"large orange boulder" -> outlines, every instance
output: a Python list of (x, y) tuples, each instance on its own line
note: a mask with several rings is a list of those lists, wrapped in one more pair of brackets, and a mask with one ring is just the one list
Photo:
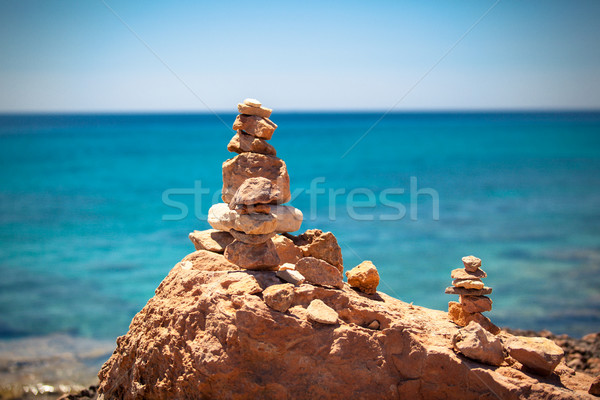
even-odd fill
[[(218, 253), (213, 260), (202, 249), (173, 268), (143, 309), (135, 316), (126, 335), (118, 338), (116, 350), (100, 371), (99, 399), (347, 399), (351, 398), (372, 399), (583, 399), (594, 398), (586, 392), (592, 383), (592, 377), (575, 373), (561, 362), (550, 380), (519, 370), (520, 364), (485, 365), (456, 353), (452, 348), (452, 338), (459, 330), (445, 312), (414, 306), (380, 293), (369, 296), (356, 291), (345, 284), (339, 289), (303, 284), (298, 286), (284, 285), (274, 271), (238, 271)], [(331, 324), (314, 321), (315, 316), (322, 317), (325, 312), (339, 318)]]

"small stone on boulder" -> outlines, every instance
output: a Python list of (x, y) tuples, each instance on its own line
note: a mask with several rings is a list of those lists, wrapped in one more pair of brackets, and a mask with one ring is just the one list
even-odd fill
[(280, 269), (276, 272), (276, 276), (280, 278), (285, 281), (295, 285), (301, 285), (305, 280), (304, 276), (299, 273), (298, 271), (291, 269)]
[(461, 258), (463, 262), (466, 271), (470, 272), (474, 272), (478, 270), (481, 266), (481, 259), (478, 258), (472, 255)]
[(240, 270), (240, 267), (230, 262), (221, 254), (204, 250), (198, 250), (192, 253), (191, 253), (184, 258), (181, 263), (186, 267), (183, 269), (190, 269), (212, 271), (233, 271)]
[(364, 261), (354, 268), (346, 272), (346, 277), (347, 275), (349, 285), (356, 288), (361, 291), (368, 294), (375, 294), (379, 283), (379, 275), (377, 270), (371, 261)]
[(341, 273), (343, 273), (343, 261), (341, 249), (334, 235), (330, 232), (323, 233), (320, 229), (311, 229), (297, 236), (289, 235), (285, 235), (293, 241), (296, 246), (300, 247), (305, 257), (314, 257), (325, 261), (332, 265), (336, 266)]
[(224, 255), (227, 260), (236, 265), (242, 268), (252, 270), (276, 270), (280, 262), (273, 244), (271, 240), (260, 244), (249, 244), (236, 240), (226, 247)]
[(515, 336), (508, 340), (505, 345), (511, 357), (517, 360), (525, 367), (533, 372), (537, 373), (544, 376), (550, 375), (564, 357), (564, 352), (562, 348), (555, 344), (552, 340), (540, 337), (527, 337)]
[(469, 289), (451, 286), (446, 288), (445, 291), (446, 294), (465, 295), (470, 296), (479, 296), (488, 295), (492, 293), (492, 288), (484, 286), (482, 289)]
[(249, 152), (262, 154), (276, 156), (276, 149), (270, 144), (267, 141), (245, 133), (243, 131), (239, 130), (237, 134), (231, 139), (227, 147), (228, 151), (238, 153)]
[(312, 257), (304, 257), (296, 263), (296, 270), (305, 277), (306, 281), (316, 285), (327, 286), (332, 286), (336, 288), (343, 288), (343, 279), (341, 274), (338, 269), (325, 261)]
[(213, 229), (207, 229), (209, 230), (199, 231), (195, 230), (188, 235), (194, 245), (196, 250), (205, 250), (219, 253), (223, 253), (226, 246), (234, 240), (230, 232)]
[(336, 324), (338, 320), (338, 313), (332, 308), (326, 305), (322, 300), (318, 299), (313, 299), (307, 308), (307, 316), (309, 320), (320, 323), (325, 324)]
[(502, 342), (497, 337), (490, 333), (475, 321), (471, 321), (467, 326), (461, 329), (454, 335), (452, 340), (455, 350), (461, 353), (467, 357), (480, 362), (490, 365), (498, 366), (503, 362), (504, 356)]
[(292, 240), (282, 235), (276, 235), (272, 240), (275, 245), (278, 254), (282, 263), (287, 263), (296, 264), (303, 256), (302, 250), (295, 245)]
[(274, 132), (278, 126), (267, 118), (263, 118), (259, 116), (249, 115), (238, 115), (233, 125), (233, 130), (241, 130), (245, 133), (258, 138), (267, 140), (271, 139)]
[(273, 285), (266, 288), (263, 292), (263, 298), (266, 304), (271, 308), (277, 311), (282, 312), (287, 311), (292, 304), (294, 299), (294, 285), (289, 283), (284, 284)]

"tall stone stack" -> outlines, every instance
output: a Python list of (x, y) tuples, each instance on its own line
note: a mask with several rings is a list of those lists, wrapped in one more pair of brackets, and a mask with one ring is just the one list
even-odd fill
[(209, 211), (208, 222), (214, 229), (230, 232), (234, 240), (225, 246), (224, 255), (226, 259), (244, 269), (259, 270), (276, 270), (281, 262), (272, 239), (277, 233), (292, 232), (300, 228), (303, 218), (302, 212), (294, 207), (283, 205), (291, 199), (289, 177), (285, 162), (276, 156), (276, 149), (268, 142), (278, 126), (269, 119), (272, 110), (264, 107), (256, 99), (247, 99), (238, 105), (239, 114), (232, 127), (237, 132), (228, 145), (228, 151), (239, 154), (224, 162), (222, 167), (223, 175), (222, 203), (214, 204)]
[(493, 324), (487, 317), (483, 316), (482, 312), (491, 311), (492, 307), (492, 300), (486, 296), (492, 293), (492, 288), (485, 286), (482, 280), (488, 276), (481, 268), (481, 259), (471, 255), (462, 258), (464, 268), (455, 269), (451, 272), (452, 286), (446, 288), (445, 293), (459, 295), (459, 302), (449, 301), (449, 318), (459, 326), (467, 326), (471, 321), (475, 321), (489, 331), (495, 334), (499, 333), (500, 329)]

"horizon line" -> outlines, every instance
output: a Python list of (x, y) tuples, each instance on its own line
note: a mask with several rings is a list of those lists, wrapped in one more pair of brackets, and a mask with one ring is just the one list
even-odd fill
[[(22, 116), (83, 115), (214, 115), (215, 113), (224, 114), (239, 114), (239, 112), (221, 109), (217, 109), (213, 112), (206, 110), (63, 110), (59, 111), (55, 110), (0, 111), (0, 116)], [(508, 113), (512, 114), (523, 113), (547, 114), (560, 113), (600, 113), (600, 108), (490, 108), (488, 109), (452, 108), (450, 109), (415, 109), (395, 110), (387, 113), (391, 114), (497, 114)], [(300, 110), (286, 109), (277, 110), (276, 114), (374, 114), (387, 112), (385, 109), (304, 109)]]

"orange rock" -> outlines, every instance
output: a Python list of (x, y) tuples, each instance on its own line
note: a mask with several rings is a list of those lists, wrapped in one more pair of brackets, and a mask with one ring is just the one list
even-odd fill
[(292, 240), (296, 246), (300, 247), (305, 257), (314, 257), (325, 261), (332, 265), (336, 266), (341, 273), (343, 273), (343, 261), (341, 249), (334, 235), (330, 232), (323, 233), (320, 229), (311, 229), (297, 236), (286, 235)]
[(272, 240), (275, 245), (277, 253), (280, 259), (280, 264), (288, 263), (295, 264), (302, 258), (303, 254), (301, 249), (294, 245), (294, 243), (288, 238), (282, 235), (276, 235)]
[(530, 370), (544, 376), (550, 375), (564, 357), (564, 352), (562, 348), (555, 344), (552, 340), (540, 337), (527, 337), (515, 336), (505, 342), (505, 345), (510, 355)]
[(285, 283), (287, 284), (282, 284), (270, 286), (263, 291), (263, 298), (266, 304), (271, 308), (278, 311), (283, 312), (287, 311), (292, 304), (294, 299), (294, 285), (289, 283)]
[(498, 366), (505, 360), (502, 343), (498, 338), (487, 331), (474, 321), (471, 321), (467, 326), (459, 330), (453, 337), (453, 345), (455, 349), (467, 357), (481, 362), (486, 364)]
[(277, 127), (278, 126), (267, 118), (263, 118), (259, 116), (249, 115), (238, 115), (233, 125), (233, 130), (240, 130), (249, 135), (262, 139), (269, 140), (272, 136)]
[(462, 327), (467, 326), (469, 322), (474, 321), (481, 325), (485, 329), (495, 335), (497, 335), (501, 330), (495, 325), (486, 317), (479, 313), (472, 313), (466, 312), (461, 304), (457, 302), (451, 301), (449, 304), (448, 315), (451, 320), (458, 325)]
[(232, 242), (233, 238), (229, 232), (212, 229), (200, 231), (195, 230), (188, 235), (197, 250), (206, 250), (219, 253), (223, 253), (226, 246)]
[(371, 261), (364, 261), (357, 266), (346, 273), (349, 285), (356, 288), (365, 293), (370, 294), (376, 293), (379, 282), (379, 275), (376, 268)]
[(229, 209), (235, 209), (237, 205), (241, 205), (250, 206), (248, 205), (279, 203), (282, 199), (282, 194), (277, 186), (269, 179), (262, 177), (247, 178), (238, 188), (229, 204)]
[(247, 234), (243, 232), (234, 230), (232, 229), (230, 232), (232, 237), (237, 240), (244, 243), (251, 244), (258, 244), (263, 243), (267, 241), (273, 237), (276, 234), (273, 232), (266, 234)]
[(270, 144), (266, 140), (247, 134), (240, 130), (238, 130), (237, 134), (231, 139), (227, 147), (228, 151), (238, 153), (249, 152), (258, 153), (267, 155), (276, 156), (276, 149)]
[(323, 286), (332, 286), (338, 288), (343, 288), (343, 279), (338, 269), (325, 261), (311, 257), (305, 257), (296, 263), (296, 269), (301, 275), (305, 277), (306, 281), (315, 284)]
[(271, 117), (272, 110), (268, 108), (260, 106), (256, 107), (255, 105), (250, 105), (238, 103), (238, 111), (242, 114), (248, 115), (259, 116), (265, 118)]
[[(286, 313), (277, 312), (267, 306), (260, 296), (234, 292), (228, 288), (252, 275), (265, 290), (282, 282), (271, 271), (214, 271), (219, 268), (206, 258), (206, 264), (183, 270), (179, 264), (171, 270), (144, 307), (133, 319), (127, 333), (118, 339), (116, 349), (99, 373), (101, 397), (105, 399), (158, 399), (269, 398), (294, 399), (298, 398), (431, 399), (547, 399), (562, 400), (591, 397), (583, 392), (573, 392), (575, 384), (589, 389), (592, 379), (586, 375), (561, 375), (560, 379), (541, 379), (508, 366), (490, 367), (457, 355), (452, 349), (451, 337), (459, 330), (443, 312), (410, 305), (381, 293), (379, 298), (368, 298), (345, 285), (341, 290), (303, 284), (295, 289), (294, 301)], [(320, 299), (339, 314), (337, 324), (325, 326), (307, 321), (307, 308), (314, 299)], [(380, 331), (366, 328), (373, 319), (381, 322)], [(203, 252), (223, 259), (222, 254)]]
[(316, 299), (311, 302), (307, 308), (307, 318), (312, 321), (324, 324), (336, 324), (338, 320), (338, 314), (335, 310), (328, 306), (320, 299)]
[(476, 272), (481, 266), (481, 259), (478, 258), (472, 255), (461, 258), (463, 262), (466, 271), (471, 272)]
[(223, 179), (222, 198), (225, 203), (229, 203), (242, 183), (249, 178), (261, 177), (269, 179), (275, 187), (277, 187), (281, 193), (279, 200), (280, 203), (285, 203), (289, 201), (291, 197), (289, 185), (289, 177), (285, 162), (279, 158), (262, 154), (252, 153), (241, 153), (235, 157), (224, 162), (222, 168)]
[(252, 270), (277, 270), (280, 261), (274, 246), (271, 240), (258, 244), (249, 244), (236, 240), (226, 247), (224, 255), (227, 260), (236, 265), (242, 268)]
[(183, 259), (181, 263), (189, 263), (191, 269), (199, 270), (220, 271), (229, 271), (240, 270), (241, 268), (227, 260), (223, 255), (205, 250), (199, 250), (190, 254)]
[(485, 296), (463, 296), (459, 296), (459, 301), (464, 311), (469, 313), (473, 313), (491, 311), (492, 307), (492, 301), (489, 297)]
[(463, 268), (460, 268), (452, 270), (451, 275), (452, 279), (478, 279), (485, 278), (488, 276), (487, 275), (483, 270), (479, 269), (473, 272), (469, 272), (465, 269)]

